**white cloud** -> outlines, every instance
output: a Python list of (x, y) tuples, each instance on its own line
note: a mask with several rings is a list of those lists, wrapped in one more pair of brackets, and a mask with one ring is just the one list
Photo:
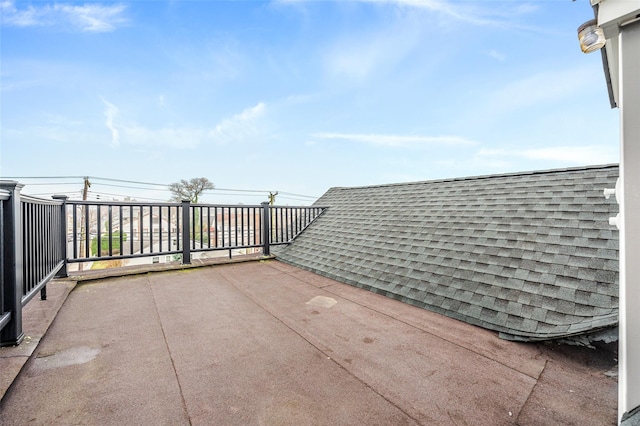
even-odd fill
[(120, 117), (120, 110), (117, 106), (103, 98), (101, 99), (105, 106), (104, 114), (105, 118), (105, 125), (109, 130), (111, 134), (110, 146), (118, 148), (122, 145), (128, 145), (152, 147), (193, 148), (207, 142), (207, 130), (203, 129), (184, 127), (166, 127), (154, 129), (143, 126), (131, 121), (127, 122)]
[(111, 145), (115, 147), (120, 146), (119, 132), (114, 123), (115, 118), (118, 114), (119, 110), (116, 106), (102, 98), (101, 98), (106, 107), (104, 114), (106, 119), (105, 123), (106, 127), (110, 130), (111, 134)]
[(493, 49), (489, 51), (488, 50), (487, 55), (497, 60), (502, 62), (503, 61), (506, 59), (506, 55)]
[(463, 22), (474, 25), (481, 26), (522, 29), (540, 31), (539, 29), (516, 23), (513, 19), (520, 16), (529, 14), (537, 10), (537, 6), (529, 3), (518, 2), (499, 9), (483, 7), (482, 2), (465, 2), (446, 0), (359, 0), (364, 2), (395, 5), (425, 10), (433, 13), (439, 16), (438, 23), (445, 26), (455, 22)]
[(425, 145), (476, 145), (477, 142), (458, 136), (413, 136), (399, 135), (377, 134), (354, 134), (332, 133), (316, 133), (311, 136), (321, 139), (332, 139), (345, 140), (368, 144), (377, 146), (392, 147), (417, 147)]
[(265, 104), (261, 102), (254, 106), (246, 109), (240, 113), (233, 116), (222, 120), (214, 129), (209, 132), (209, 137), (213, 139), (216, 143), (223, 144), (241, 141), (256, 137), (261, 131), (259, 120), (264, 116), (266, 109)]
[(412, 54), (423, 39), (422, 35), (425, 30), (424, 26), (405, 20), (401, 20), (388, 28), (377, 31), (364, 31), (343, 36), (338, 36), (324, 51), (321, 56), (324, 68), (328, 75), (342, 79), (347, 78), (362, 82), (372, 75), (384, 73), (395, 68), (406, 58)]
[(141, 125), (131, 120), (123, 119), (117, 106), (105, 99), (101, 98), (105, 108), (104, 112), (105, 120), (104, 124), (109, 130), (111, 134), (110, 144), (114, 147), (129, 145), (152, 147), (195, 148), (213, 141), (222, 144), (243, 141), (257, 137), (263, 132), (259, 121), (265, 114), (266, 106), (262, 102), (222, 121), (213, 128), (173, 127), (151, 128)]
[(73, 5), (56, 3), (52, 5), (35, 6), (29, 5), (18, 9), (14, 1), (9, 0), (0, 2), (0, 12), (2, 25), (22, 27), (39, 26), (45, 26), (72, 27), (81, 31), (90, 32), (107, 32), (115, 30), (117, 26), (124, 24), (128, 21), (123, 15), (127, 7), (122, 4), (107, 5), (95, 4)]
[(531, 107), (560, 102), (565, 99), (572, 98), (586, 90), (590, 90), (593, 86), (593, 81), (597, 81), (600, 76), (596, 75), (599, 69), (592, 67), (577, 67), (570, 69), (547, 71), (531, 75), (521, 79), (509, 82), (499, 88), (493, 89), (488, 93), (486, 102), (478, 113), (483, 120), (497, 117), (501, 118), (503, 114), (522, 113), (518, 111)]
[(325, 66), (329, 74), (340, 76), (345, 75), (353, 78), (360, 79), (367, 77), (372, 70), (376, 69), (376, 64), (381, 61), (384, 50), (382, 46), (374, 47), (375, 43), (369, 44), (364, 44), (354, 43), (348, 47), (345, 42), (340, 42), (325, 55)]
[(152, 147), (192, 148), (194, 148), (206, 142), (207, 131), (201, 129), (185, 128), (169, 128), (151, 129), (138, 125), (129, 125), (122, 127), (122, 140), (127, 143), (134, 145), (138, 145)]
[(497, 149), (482, 149), (477, 153), (478, 158), (489, 159), (508, 159), (508, 158), (559, 162), (561, 163), (579, 165), (589, 165), (611, 163), (615, 163), (619, 162), (619, 156), (615, 146), (603, 145), (587, 145), (585, 146), (560, 146), (530, 149), (517, 150)]

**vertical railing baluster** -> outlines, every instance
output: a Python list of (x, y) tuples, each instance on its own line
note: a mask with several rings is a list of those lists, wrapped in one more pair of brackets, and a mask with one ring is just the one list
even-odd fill
[(190, 200), (182, 200), (182, 227), (183, 241), (182, 264), (191, 264), (191, 257), (189, 239), (190, 237), (189, 232), (191, 227), (190, 224)]
[(101, 208), (101, 204), (96, 204), (96, 234), (97, 246), (96, 248), (97, 254), (95, 253), (92, 255), (95, 257), (102, 257), (102, 239)]
[(159, 234), (158, 233), (159, 248), (159, 252), (162, 253), (162, 248), (163, 248), (162, 244), (163, 238), (162, 232), (163, 226), (162, 228), (163, 223), (162, 216), (162, 206), (159, 206), (158, 228)]
[(263, 256), (270, 256), (270, 227), (271, 229), (270, 220), (270, 206), (268, 202), (261, 203), (262, 207), (262, 227), (263, 231), (262, 234), (263, 252)]
[(255, 245), (254, 246), (258, 244), (258, 239), (257, 234), (256, 234), (259, 228), (259, 226), (257, 223), (257, 213), (256, 209), (253, 207), (251, 208), (252, 212), (251, 214), (252, 218), (252, 236), (253, 240), (252, 245)]
[(244, 246), (245, 244), (245, 227), (244, 222), (245, 212), (245, 208), (243, 207), (241, 207), (241, 225), (240, 223), (241, 231), (241, 245)]
[(209, 205), (207, 208), (207, 239), (208, 243), (207, 247), (210, 248), (211, 248), (211, 210)]
[(78, 243), (77, 238), (77, 219), (78, 221), (77, 214), (77, 208), (74, 204), (73, 206), (72, 213), (72, 223), (73, 221), (72, 229), (73, 235), (72, 239), (72, 243), (73, 259), (77, 259), (78, 257), (78, 252), (77, 247)]
[(84, 230), (84, 234), (82, 237), (84, 240), (85, 245), (84, 250), (85, 251), (84, 255), (85, 259), (90, 257), (89, 252), (90, 249), (89, 244), (89, 236), (90, 232), (89, 223), (90, 210), (90, 206), (91, 205), (87, 204), (83, 207), (85, 208), (84, 219), (83, 217), (85, 224)]
[[(42, 278), (44, 278), (52, 265), (53, 251), (52, 253), (51, 246), (53, 226), (53, 216), (49, 205), (40, 205), (43, 215), (44, 237), (40, 244), (44, 254), (44, 260), (41, 272), (38, 274), (31, 290), (35, 288)], [(43, 286), (40, 291), (41, 300), (46, 300), (46, 287)]]
[(226, 224), (225, 207), (221, 207), (220, 222), (221, 243), (220, 248), (224, 248), (226, 244)]
[(236, 207), (234, 207), (234, 241), (233, 245), (236, 246), (238, 245), (238, 208)]
[(227, 222), (226, 226), (227, 230), (227, 247), (229, 247), (233, 246), (233, 237), (232, 233), (233, 229), (232, 222), (232, 207), (227, 207)]
[(200, 239), (199, 240), (200, 247), (202, 250), (203, 246), (203, 240), (204, 236), (203, 231), (203, 210), (202, 206), (199, 206), (198, 211), (198, 223)]
[(109, 256), (113, 256), (113, 224), (112, 207), (110, 204), (108, 207), (108, 216), (107, 221), (108, 225), (108, 250)]
[(216, 248), (219, 247), (219, 243), (218, 226), (218, 208), (216, 207), (214, 207), (214, 230), (215, 246)]
[(171, 216), (172, 206), (168, 206), (167, 211), (167, 216), (168, 228), (167, 232), (168, 250), (171, 251), (173, 250), (172, 237), (171, 233), (172, 225), (172, 220)]
[(154, 253), (153, 240), (153, 206), (148, 206), (149, 210), (149, 240), (150, 248), (149, 253)]
[(119, 215), (118, 219), (119, 223), (118, 227), (119, 237), (119, 253), (120, 255), (124, 255), (124, 237), (123, 216), (123, 210), (124, 206), (120, 205), (118, 211), (118, 215)]
[(287, 216), (288, 208), (284, 207), (274, 207), (273, 210), (274, 215), (278, 218), (276, 221), (276, 227), (275, 231), (277, 236), (275, 237), (273, 242), (280, 243), (286, 241), (287, 229), (286, 230), (287, 224)]
[(254, 245), (256, 245), (256, 237), (255, 232), (256, 228), (255, 219), (255, 209), (256, 208), (253, 207), (249, 208), (250, 212), (249, 221), (250, 219), (249, 229), (250, 235), (249, 233), (250, 239), (249, 244)]
[(139, 237), (140, 253), (143, 254), (144, 252), (144, 214), (143, 205), (139, 206), (139, 216), (138, 221), (139, 233)]
[(190, 237), (191, 245), (191, 249), (195, 249), (196, 232), (195, 228), (196, 224), (195, 225), (196, 213), (196, 207), (192, 207), (190, 210), (191, 218), (190, 216), (191, 224), (191, 232)]
[(133, 255), (134, 253), (134, 241), (135, 237), (133, 225), (134, 219), (134, 212), (133, 205), (129, 205), (129, 238), (130, 254)]
[(176, 250), (180, 251), (182, 242), (181, 236), (182, 226), (182, 216), (181, 218), (182, 207), (180, 206), (176, 208)]

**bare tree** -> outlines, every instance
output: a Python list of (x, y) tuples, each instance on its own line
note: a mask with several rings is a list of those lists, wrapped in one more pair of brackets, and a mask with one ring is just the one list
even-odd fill
[(188, 181), (183, 179), (178, 182), (171, 183), (169, 186), (172, 196), (171, 200), (177, 202), (185, 200), (189, 200), (193, 203), (198, 203), (198, 198), (203, 191), (212, 189), (214, 188), (214, 184), (206, 178), (193, 178)]

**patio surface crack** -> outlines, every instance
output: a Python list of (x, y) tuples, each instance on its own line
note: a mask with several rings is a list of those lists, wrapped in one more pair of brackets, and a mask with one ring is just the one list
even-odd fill
[(176, 368), (174, 359), (170, 348), (167, 339), (163, 324), (160, 315), (154, 292), (153, 291), (149, 277), (147, 273), (146, 278), (147, 284), (152, 298), (157, 320), (159, 325), (162, 332), (163, 340), (170, 358), (174, 375), (177, 383), (180, 395), (182, 407), (188, 419), (189, 425), (192, 425), (192, 421), (190, 416), (179, 377)]
[(529, 403), (529, 402), (531, 398), (539, 384), (539, 380), (542, 376), (544, 372), (547, 367), (549, 361), (545, 360), (544, 366), (538, 377), (534, 386), (532, 387), (530, 392), (526, 399), (520, 408), (518, 415), (516, 418), (515, 424), (520, 424), (520, 417), (523, 412)]

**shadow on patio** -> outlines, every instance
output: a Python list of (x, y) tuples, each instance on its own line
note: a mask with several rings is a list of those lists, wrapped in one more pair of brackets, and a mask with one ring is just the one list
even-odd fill
[[(48, 331), (0, 403), (1, 424), (349, 424), (555, 425), (560, 424), (603, 425), (616, 423), (617, 382), (604, 373), (615, 370), (615, 355), (607, 351), (564, 346), (553, 343), (523, 344), (498, 339), (497, 334), (272, 260), (137, 275), (79, 283), (67, 298)], [(38, 315), (37, 307), (25, 313), (25, 333), (30, 334), (28, 315)], [(50, 282), (51, 294), (67, 285), (66, 281)], [(2, 351), (25, 351), (30, 342)], [(1, 367), (13, 362), (11, 357), (3, 357)]]

